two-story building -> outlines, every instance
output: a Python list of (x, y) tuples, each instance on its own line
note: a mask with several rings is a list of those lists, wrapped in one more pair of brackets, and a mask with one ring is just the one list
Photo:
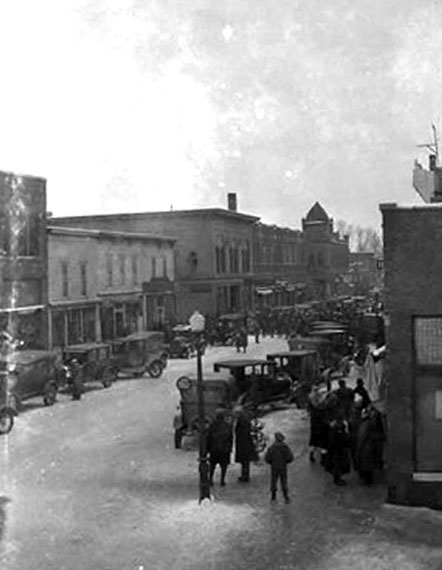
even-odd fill
[(255, 307), (293, 305), (302, 298), (305, 282), (305, 275), (303, 255), (303, 237), (301, 231), (278, 226), (256, 223), (253, 227), (253, 256), (254, 264), (253, 268), (254, 302)]
[(9, 332), (13, 338), (24, 342), (28, 348), (46, 348), (46, 343), (47, 264), (46, 219), (46, 180), (38, 177), (20, 175), (0, 171), (0, 330)]
[(230, 209), (213, 208), (189, 210), (89, 216), (54, 218), (52, 222), (58, 226), (71, 226), (95, 229), (153, 234), (158, 236), (171, 235), (176, 238), (175, 255), (176, 305), (176, 320), (187, 320), (196, 308), (206, 315), (217, 315), (228, 312), (243, 311), (253, 304), (253, 287), (248, 278), (252, 275), (253, 268), (252, 227), (259, 217), (238, 213), (236, 206), (236, 199), (230, 195)]
[(137, 233), (56, 226), (52, 225), (47, 227), (49, 255), (49, 303), (48, 314), (49, 346), (61, 346), (83, 342), (107, 340), (141, 330), (159, 327), (174, 316), (174, 239)]

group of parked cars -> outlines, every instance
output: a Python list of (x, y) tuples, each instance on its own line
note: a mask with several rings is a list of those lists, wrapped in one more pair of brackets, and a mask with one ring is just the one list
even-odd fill
[[(214, 364), (213, 373), (204, 375), (202, 386), (204, 405), (204, 424), (209, 425), (219, 409), (223, 409), (228, 417), (233, 415), (234, 408), (239, 405), (246, 409), (256, 418), (263, 413), (281, 403), (294, 403), (302, 409), (307, 405), (307, 396), (319, 372), (317, 351), (301, 349), (268, 354), (265, 359), (236, 359), (219, 361)], [(189, 375), (178, 378), (176, 385), (180, 394), (179, 412), (175, 419), (175, 446), (180, 448), (182, 437), (199, 431), (201, 420), (199, 405), (197, 376)]]
[(61, 353), (57, 351), (29, 350), (12, 350), (8, 347), (4, 347), (0, 354), (0, 434), (9, 433), (14, 425), (14, 419), (20, 409), (22, 401), (34, 397), (42, 397), (44, 405), (51, 406), (56, 402), (58, 391), (70, 392), (74, 399), (80, 399), (85, 390), (86, 384), (97, 381), (107, 388), (121, 375), (140, 377), (146, 372), (153, 378), (159, 378), (167, 364), (167, 351), (163, 333), (155, 331), (137, 332), (106, 343), (88, 343), (69, 346), (64, 348)]

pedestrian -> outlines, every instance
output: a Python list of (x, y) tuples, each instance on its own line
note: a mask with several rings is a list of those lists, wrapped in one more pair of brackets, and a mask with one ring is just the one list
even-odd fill
[(220, 485), (225, 487), (225, 480), (232, 450), (233, 444), (233, 438), (232, 427), (225, 417), (225, 412), (222, 410), (218, 410), (212, 423), (209, 428), (207, 438), (207, 450), (209, 455), (210, 473), (210, 484), (213, 485), (213, 477), (217, 465), (220, 465), (221, 472)]
[(371, 485), (374, 481), (374, 472), (383, 468), (383, 446), (385, 439), (385, 433), (381, 416), (374, 406), (370, 404), (367, 409), (362, 410), (361, 419), (357, 432), (354, 458), (355, 468), (364, 484)]
[(364, 381), (362, 378), (358, 378), (356, 382), (356, 386), (353, 391), (354, 397), (355, 400), (357, 395), (361, 400), (361, 404), (363, 409), (367, 408), (371, 402), (371, 400), (367, 390), (366, 389), (364, 385)]
[(241, 473), (238, 479), (239, 482), (250, 482), (250, 462), (259, 460), (258, 454), (256, 451), (251, 432), (251, 422), (245, 411), (242, 407), (237, 407), (235, 411), (236, 424), (235, 429), (235, 461), (241, 465)]
[(310, 420), (310, 436), (309, 441), (310, 451), (309, 458), (311, 462), (316, 462), (317, 459), (321, 459), (327, 447), (329, 425), (327, 419), (327, 412), (325, 404), (325, 399), (324, 395), (326, 391), (325, 385), (317, 384), (313, 386), (308, 398), (308, 408)]
[(173, 419), (174, 437), (174, 441), (175, 449), (180, 449), (181, 447), (183, 435), (184, 435), (183, 430), (184, 427), (182, 411), (180, 406), (177, 406), (175, 415)]
[(338, 400), (338, 406), (342, 412), (346, 420), (348, 420), (351, 414), (354, 400), (354, 394), (353, 390), (346, 385), (346, 380), (342, 379), (338, 381), (339, 387), (336, 391), (336, 393)]
[(327, 469), (333, 476), (334, 483), (341, 486), (347, 483), (342, 477), (350, 472), (351, 461), (350, 460), (350, 436), (347, 423), (344, 418), (342, 410), (340, 410), (330, 424), (328, 448), (327, 451)]
[(265, 460), (271, 467), (271, 483), (270, 487), (271, 493), (271, 501), (275, 501), (276, 497), (278, 480), (279, 480), (282, 492), (286, 503), (290, 502), (287, 479), (287, 466), (295, 459), (290, 448), (285, 442), (285, 436), (280, 432), (276, 432), (274, 435), (274, 442), (268, 449), (265, 455)]

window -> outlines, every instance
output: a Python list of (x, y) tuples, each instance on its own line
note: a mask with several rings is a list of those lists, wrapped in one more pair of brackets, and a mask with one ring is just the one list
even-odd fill
[(0, 214), (0, 256), (7, 256), (11, 254), (10, 245), (10, 234), (11, 230), (9, 220), (7, 214)]
[(155, 256), (153, 256), (151, 262), (152, 263), (151, 270), (151, 277), (152, 279), (156, 278), (157, 274), (157, 260)]
[(36, 257), (39, 253), (39, 215), (34, 213), (24, 216), (22, 219), (18, 220), (17, 247), (17, 256), (31, 256)]
[(195, 274), (197, 270), (198, 266), (198, 257), (196, 252), (193, 251), (189, 254), (188, 259), (188, 265), (189, 271), (191, 274)]
[(166, 255), (164, 255), (162, 256), (163, 272), (163, 277), (167, 278), (168, 276), (167, 259)]
[(81, 295), (86, 297), (87, 293), (87, 266), (86, 262), (80, 262), (80, 270), (81, 290)]
[(107, 283), (109, 287), (113, 287), (113, 258), (112, 254), (108, 254), (106, 260), (106, 261)]
[(137, 286), (138, 282), (138, 259), (136, 255), (132, 255), (131, 261), (132, 265), (132, 284)]
[(68, 262), (66, 261), (62, 261), (61, 264), (61, 273), (62, 293), (62, 297), (67, 298), (69, 294), (68, 279)]
[(220, 251), (220, 247), (218, 246), (216, 246), (215, 251), (215, 271), (218, 275), (221, 271), (221, 265), (220, 260), (221, 256)]
[(126, 262), (124, 254), (120, 254), (119, 256), (119, 260), (120, 280), (120, 285), (124, 285), (126, 281)]

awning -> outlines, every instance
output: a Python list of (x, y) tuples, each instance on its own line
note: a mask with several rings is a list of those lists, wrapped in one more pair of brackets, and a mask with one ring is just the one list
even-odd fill
[(0, 309), (0, 313), (30, 313), (34, 312), (38, 310), (42, 310), (44, 309), (44, 305), (31, 305), (29, 306), (14, 307), (8, 308)]
[(263, 288), (257, 287), (256, 289), (256, 293), (259, 295), (263, 295), (263, 296), (267, 295), (271, 295), (273, 293), (273, 289), (269, 288)]

